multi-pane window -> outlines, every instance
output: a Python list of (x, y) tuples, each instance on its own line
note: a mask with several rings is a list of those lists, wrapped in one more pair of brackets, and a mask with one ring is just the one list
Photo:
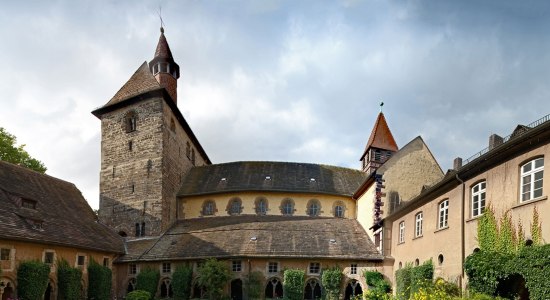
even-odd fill
[(269, 262), (268, 265), (268, 273), (278, 273), (278, 262)]
[(128, 266), (128, 273), (129, 275), (133, 275), (137, 274), (137, 264), (133, 263), (130, 263)]
[(316, 216), (319, 214), (320, 210), (320, 206), (318, 202), (316, 201), (311, 201), (309, 204), (307, 214), (310, 216)]
[(415, 215), (415, 237), (419, 237), (422, 236), (422, 230), (423, 214), (424, 213), (420, 212)]
[(47, 250), (44, 254), (44, 263), (49, 264), (53, 264), (54, 262), (54, 252), (48, 251)]
[(319, 274), (321, 270), (320, 263), (318, 262), (311, 262), (309, 266), (309, 274)]
[(521, 167), (521, 202), (526, 201), (540, 197), (543, 195), (543, 180), (544, 162), (544, 158), (541, 157), (530, 161), (525, 164)]
[(399, 243), (404, 243), (405, 239), (404, 240), (405, 230), (405, 225), (404, 221), (403, 221), (399, 223)]
[(171, 263), (167, 262), (163, 262), (162, 265), (162, 273), (171, 273)]
[(214, 207), (214, 202), (212, 201), (208, 201), (204, 204), (203, 209), (203, 215), (213, 215), (214, 213), (215, 208)]
[(238, 260), (234, 260), (233, 262), (232, 260), (232, 271), (235, 272), (241, 272), (242, 270), (242, 261)]
[(241, 212), (241, 201), (238, 199), (234, 199), (231, 201), (230, 208), (230, 214), (233, 215), (239, 215)]
[(352, 275), (356, 275), (357, 273), (357, 264), (351, 264), (350, 269), (350, 274)]
[(472, 217), (475, 217), (480, 215), (484, 213), (485, 208), (486, 196), (486, 182), (482, 181), (473, 186), (471, 191), (472, 193)]
[(339, 205), (336, 205), (334, 209), (334, 213), (335, 217), (341, 218), (344, 217), (344, 210), (343, 206)]
[(285, 215), (292, 215), (294, 211), (293, 203), (289, 200), (285, 200), (282, 205), (282, 213)]
[(446, 228), (448, 225), (448, 213), (449, 205), (449, 201), (448, 199), (441, 202), (440, 201), (439, 208), (439, 228)]
[(265, 215), (267, 211), (267, 200), (262, 198), (257, 201), (256, 208), (256, 213), (260, 215)]
[(3, 248), (1, 249), (0, 250), (0, 260), (2, 261), (6, 261), (10, 260), (10, 257), (11, 249)]

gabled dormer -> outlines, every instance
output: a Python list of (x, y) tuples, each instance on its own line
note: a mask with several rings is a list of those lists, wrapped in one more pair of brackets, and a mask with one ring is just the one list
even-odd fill
[(367, 144), (365, 150), (360, 159), (361, 163), (361, 167), (363, 171), (369, 174), (373, 172), (379, 167), (397, 151), (398, 147), (388, 126), (383, 113), (381, 111), (378, 115)]

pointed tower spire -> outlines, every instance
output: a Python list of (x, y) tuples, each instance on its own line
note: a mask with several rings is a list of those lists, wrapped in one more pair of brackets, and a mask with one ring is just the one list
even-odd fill
[[(397, 151), (398, 151), (398, 147), (389, 128), (384, 115), (382, 111), (380, 111), (373, 128), (364, 152), (360, 159), (362, 166), (362, 170), (368, 173), (372, 173), (379, 167)], [(382, 109), (383, 101), (380, 105), (380, 109)]]
[(177, 80), (180, 76), (180, 72), (179, 65), (174, 60), (169, 46), (164, 33), (164, 29), (162, 26), (160, 29), (161, 34), (156, 48), (155, 55), (149, 64), (149, 68), (161, 86), (165, 88), (173, 101), (177, 103)]

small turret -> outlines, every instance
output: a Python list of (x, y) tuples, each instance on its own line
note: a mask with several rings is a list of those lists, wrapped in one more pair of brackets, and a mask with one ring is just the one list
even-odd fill
[(164, 27), (160, 28), (161, 33), (154, 57), (149, 64), (149, 68), (161, 86), (165, 88), (175, 103), (177, 103), (177, 80), (180, 76), (180, 72), (179, 65), (174, 60), (169, 46), (164, 33)]
[(396, 152), (398, 151), (398, 147), (388, 126), (382, 110), (383, 102), (380, 105), (380, 112), (377, 118), (364, 152), (360, 159), (363, 171), (370, 174), (375, 171), (379, 167)]

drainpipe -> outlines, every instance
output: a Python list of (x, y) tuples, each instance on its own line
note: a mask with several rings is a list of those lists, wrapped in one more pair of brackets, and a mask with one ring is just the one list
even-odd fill
[(464, 267), (465, 257), (465, 250), (466, 252), (465, 245), (465, 184), (463, 180), (457, 175), (459, 174), (455, 174), (455, 178), (460, 182), (462, 187), (461, 192), (461, 246), (461, 271), (462, 269), (461, 276), (461, 285), (463, 284), (465, 277)]

